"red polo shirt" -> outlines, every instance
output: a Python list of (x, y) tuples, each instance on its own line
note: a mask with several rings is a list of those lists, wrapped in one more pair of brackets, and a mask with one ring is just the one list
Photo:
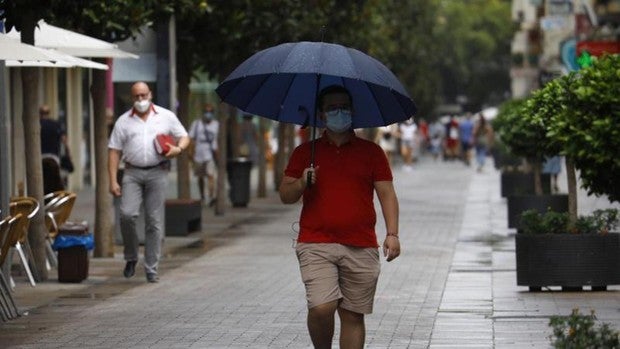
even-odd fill
[[(338, 243), (358, 247), (378, 247), (375, 231), (376, 217), (373, 200), (374, 196), (374, 181), (392, 181), (392, 175), (387, 158), (381, 148), (375, 143), (353, 136), (350, 141), (338, 147), (324, 135), (315, 142), (315, 167), (317, 167), (317, 182), (311, 187), (306, 189), (303, 195), (303, 207), (301, 212), (299, 242), (326, 243)], [(286, 176), (300, 178), (310, 163), (311, 151), (310, 141), (295, 148), (285, 172)]]

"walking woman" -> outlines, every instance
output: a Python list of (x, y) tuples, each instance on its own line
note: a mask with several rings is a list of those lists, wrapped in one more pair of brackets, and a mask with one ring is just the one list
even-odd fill
[(481, 172), (484, 166), (487, 155), (493, 144), (494, 139), (494, 135), (492, 127), (486, 120), (483, 114), (480, 112), (478, 121), (474, 128), (473, 135), (474, 139), (474, 143), (476, 154), (476, 159), (478, 166), (477, 171)]

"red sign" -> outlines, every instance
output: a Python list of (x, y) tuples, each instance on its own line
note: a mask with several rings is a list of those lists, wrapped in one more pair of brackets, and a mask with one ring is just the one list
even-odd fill
[(616, 53), (620, 53), (620, 41), (579, 41), (576, 46), (577, 56), (580, 56), (583, 51), (587, 51), (591, 56), (600, 56), (606, 53), (612, 54)]

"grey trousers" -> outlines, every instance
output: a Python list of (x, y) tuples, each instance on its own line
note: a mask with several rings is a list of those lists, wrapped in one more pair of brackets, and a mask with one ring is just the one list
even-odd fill
[(124, 247), (124, 257), (126, 261), (138, 261), (139, 253), (139, 241), (136, 229), (136, 221), (140, 213), (140, 205), (144, 204), (145, 219), (144, 265), (146, 273), (157, 273), (157, 269), (161, 252), (161, 247), (164, 231), (165, 200), (167, 189), (167, 179), (168, 171), (158, 167), (146, 170), (133, 168), (125, 169), (122, 182), (122, 192), (120, 208), (120, 221)]

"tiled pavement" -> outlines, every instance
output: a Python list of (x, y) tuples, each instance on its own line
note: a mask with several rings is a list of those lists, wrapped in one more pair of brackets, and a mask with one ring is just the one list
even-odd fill
[[(140, 271), (134, 279), (126, 280), (120, 275), (123, 265), (120, 253), (113, 258), (91, 259), (91, 277), (81, 285), (59, 284), (52, 280), (31, 289), (19, 276), (16, 294), (18, 303), (29, 314), (0, 327), (0, 348), (306, 348), (311, 346), (305, 325), (305, 303), (296, 260), (291, 245), (299, 210), (299, 205), (281, 205), (274, 192), (266, 199), (252, 199), (248, 208), (229, 208), (224, 216), (214, 216), (208, 208), (204, 210), (203, 232), (180, 238), (167, 238), (160, 284), (146, 284)], [(506, 203), (499, 195), (499, 173), (489, 166), (481, 174), (458, 163), (435, 162), (425, 159), (411, 172), (395, 169), (395, 180), (401, 208), (401, 239), (403, 254), (395, 261), (383, 264), (373, 315), (367, 316), (367, 348), (546, 348), (550, 346), (548, 320), (551, 315), (568, 315), (572, 308), (594, 309), (599, 319), (620, 328), (620, 288), (611, 286), (607, 292), (528, 292), (527, 288), (516, 286), (513, 230), (506, 229)], [(76, 215), (88, 216), (92, 193), (84, 192)], [(580, 199), (583, 210), (608, 205), (603, 199)], [(383, 232), (383, 220), (378, 213), (378, 232)]]

